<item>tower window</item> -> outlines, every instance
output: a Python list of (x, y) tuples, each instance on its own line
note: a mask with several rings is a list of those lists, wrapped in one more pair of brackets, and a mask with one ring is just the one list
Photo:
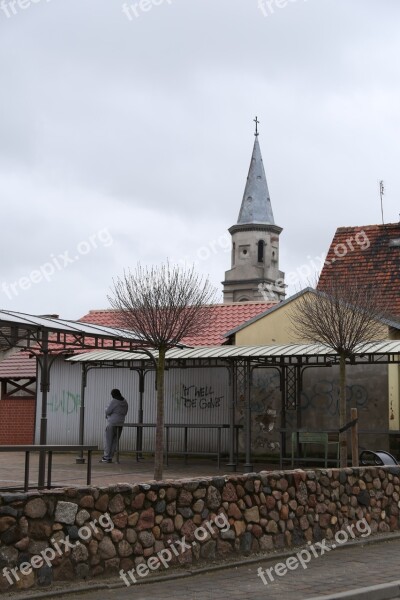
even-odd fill
[(232, 266), (236, 265), (235, 264), (235, 259), (236, 245), (237, 244), (233, 243), (232, 248), (232, 260), (231, 258)]
[(265, 242), (262, 240), (261, 239), (258, 243), (258, 262), (260, 263), (264, 262), (264, 254)]

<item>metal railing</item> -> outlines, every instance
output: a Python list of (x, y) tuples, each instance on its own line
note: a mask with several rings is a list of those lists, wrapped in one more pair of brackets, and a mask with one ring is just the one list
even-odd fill
[[(46, 453), (48, 457), (47, 464), (47, 486), (40, 483), (40, 472), (37, 489), (41, 489), (45, 487), (51, 488), (52, 476), (52, 463), (53, 453), (60, 452), (72, 452), (85, 451), (88, 453), (87, 468), (87, 485), (91, 485), (92, 451), (98, 450), (98, 446), (90, 445), (0, 445), (0, 452), (21, 452), (25, 453), (24, 480), (24, 492), (28, 491), (29, 487), (30, 453), (35, 452), (40, 452), (46, 459)], [(11, 488), (0, 488), (0, 490), (6, 490)]]

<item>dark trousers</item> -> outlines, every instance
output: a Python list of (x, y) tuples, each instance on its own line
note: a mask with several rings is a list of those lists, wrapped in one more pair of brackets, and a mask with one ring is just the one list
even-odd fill
[(112, 459), (116, 449), (118, 441), (121, 435), (122, 431), (122, 426), (107, 425), (105, 430), (104, 451), (103, 457), (107, 459)]

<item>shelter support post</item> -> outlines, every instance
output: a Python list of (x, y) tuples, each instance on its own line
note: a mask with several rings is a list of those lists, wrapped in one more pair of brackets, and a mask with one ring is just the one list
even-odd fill
[(235, 370), (232, 365), (228, 370), (229, 375), (230, 401), (229, 413), (230, 417), (229, 442), (229, 462), (226, 466), (230, 468), (231, 471), (236, 471), (237, 465), (235, 458), (236, 429), (235, 427), (236, 395), (235, 374)]
[[(143, 408), (143, 403), (145, 384), (145, 376), (146, 372), (143, 367), (138, 371), (139, 377), (139, 396), (138, 419), (138, 423), (143, 424), (144, 413)], [(136, 461), (143, 459), (143, 427), (138, 427), (137, 430), (136, 453)]]
[[(50, 390), (50, 371), (54, 361), (62, 354), (57, 354), (50, 356), (48, 344), (48, 332), (45, 328), (42, 333), (40, 356), (36, 357), (40, 368), (40, 379), (41, 383), (40, 387), (41, 395), (41, 416), (40, 425), (39, 444), (43, 446), (47, 446), (48, 404), (48, 393)], [(39, 457), (38, 482), (38, 489), (43, 488), (45, 484), (46, 466), (46, 457), (45, 450), (40, 450)]]
[(295, 367), (296, 390), (296, 400), (297, 422), (297, 427), (299, 430), (302, 426), (301, 400), (302, 384), (302, 377), (304, 370), (302, 371), (301, 367)]
[(246, 431), (245, 440), (245, 457), (244, 471), (248, 473), (253, 471), (253, 465), (251, 461), (252, 456), (251, 449), (252, 441), (251, 436), (252, 432), (251, 423), (252, 414), (251, 405), (251, 375), (250, 364), (246, 361), (244, 366), (245, 372), (244, 390), (245, 392), (245, 427)]
[[(82, 362), (81, 387), (80, 409), (79, 426), (79, 445), (83, 446), (84, 442), (85, 413), (85, 392), (87, 384), (87, 376), (88, 368), (86, 364)], [(76, 464), (84, 464), (85, 460), (83, 452), (83, 449), (81, 449), (77, 458), (76, 459)]]
[[(44, 329), (42, 340), (42, 355), (38, 361), (41, 373), (41, 382), (40, 386), (41, 394), (41, 410), (40, 433), (40, 445), (47, 445), (47, 398), (50, 387), (50, 364), (48, 350), (48, 332)], [(41, 450), (39, 456), (38, 488), (43, 488), (45, 483), (46, 459), (45, 451)]]
[(359, 467), (359, 447), (358, 424), (358, 412), (357, 408), (351, 408), (351, 421), (356, 421), (351, 430), (352, 459), (352, 467)]
[[(282, 413), (281, 428), (285, 430), (289, 424), (292, 428), (301, 429), (301, 411), (300, 402), (301, 398), (302, 376), (301, 367), (296, 365), (285, 365), (282, 370), (281, 388), (282, 390)], [(280, 466), (286, 454), (287, 446), (286, 432), (283, 432), (281, 438)], [(298, 457), (300, 449), (297, 439), (297, 446), (296, 451)], [(296, 421), (293, 423), (292, 415), (295, 416)]]
[[(284, 368), (281, 368), (279, 372), (280, 374), (280, 380), (281, 402), (281, 413), (280, 426), (281, 430), (286, 430), (287, 425), (286, 414), (286, 405), (285, 392), (286, 388), (285, 383), (285, 375)], [(283, 431), (281, 432), (280, 447), (280, 467), (282, 470), (283, 464), (282, 459), (286, 454), (287, 448), (286, 433)]]

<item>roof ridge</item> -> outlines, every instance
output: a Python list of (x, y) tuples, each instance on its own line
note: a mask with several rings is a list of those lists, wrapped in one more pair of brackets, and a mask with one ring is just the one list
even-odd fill
[[(267, 302), (259, 300), (253, 301), (224, 303), (209, 304), (205, 306), (210, 307), (223, 307), (244, 306), (263, 306), (267, 307), (276, 304), (276, 302)], [(123, 312), (119, 309), (109, 308), (105, 308), (103, 309), (90, 309), (87, 314), (79, 318), (83, 318), (91, 314), (98, 313), (117, 312)]]
[(336, 232), (341, 231), (339, 232), (346, 231), (351, 231), (355, 229), (362, 229), (366, 230), (377, 229), (392, 228), (396, 228), (396, 227), (400, 228), (400, 223), (398, 222), (396, 223), (377, 224), (369, 225), (365, 225), (345, 226), (337, 227)]

